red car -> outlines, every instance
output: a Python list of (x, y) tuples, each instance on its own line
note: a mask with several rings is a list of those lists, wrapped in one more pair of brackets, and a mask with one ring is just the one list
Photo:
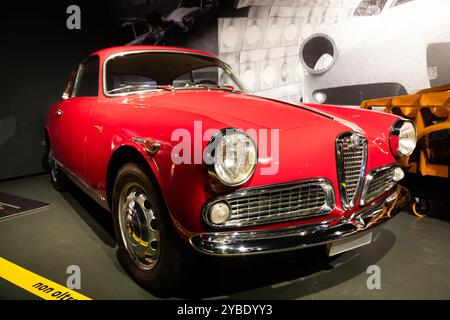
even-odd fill
[(185, 275), (192, 260), (194, 249), (204, 254), (222, 256), (268, 253), (327, 244), (332, 255), (370, 242), (370, 229), (382, 223), (399, 211), (405, 192), (396, 184), (404, 175), (397, 163), (399, 157), (410, 155), (416, 144), (416, 132), (413, 123), (393, 115), (365, 110), (325, 105), (295, 105), (251, 95), (227, 63), (208, 53), (178, 48), (139, 46), (107, 48), (90, 55), (71, 76), (62, 100), (51, 107), (48, 113), (46, 128), (52, 183), (57, 190), (63, 190), (69, 177), (102, 206), (112, 212), (121, 262), (137, 282), (151, 290), (167, 290), (176, 286)]

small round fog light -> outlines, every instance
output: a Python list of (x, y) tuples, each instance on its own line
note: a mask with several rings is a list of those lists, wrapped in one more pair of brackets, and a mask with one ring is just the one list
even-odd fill
[(315, 102), (321, 104), (325, 102), (327, 98), (327, 95), (323, 92), (319, 92), (321, 91), (317, 92), (313, 94)]
[(402, 169), (401, 168), (397, 168), (394, 170), (394, 174), (392, 180), (395, 182), (397, 182), (403, 179), (405, 175)]
[(211, 206), (210, 210), (209, 211), (209, 218), (212, 223), (217, 224), (222, 224), (226, 222), (230, 217), (230, 209), (227, 203), (223, 202), (218, 202)]

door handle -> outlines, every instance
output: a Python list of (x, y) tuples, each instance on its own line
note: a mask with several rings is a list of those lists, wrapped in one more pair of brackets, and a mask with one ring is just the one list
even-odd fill
[(59, 109), (55, 111), (55, 113), (58, 117), (63, 115), (63, 111)]

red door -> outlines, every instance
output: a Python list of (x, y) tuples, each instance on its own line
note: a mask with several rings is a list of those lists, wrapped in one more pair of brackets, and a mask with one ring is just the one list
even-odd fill
[(97, 98), (87, 97), (72, 97), (60, 103), (54, 111), (53, 118), (54, 116), (53, 138), (52, 142), (56, 158), (65, 168), (69, 170), (78, 177), (84, 179), (85, 175), (84, 169), (85, 165), (84, 161), (85, 157), (85, 145), (87, 129), (89, 122), (90, 113), (93, 105), (97, 102)]
[(73, 91), (68, 97), (56, 106), (52, 111), (53, 123), (52, 144), (55, 154), (57, 160), (69, 171), (85, 181), (86, 176), (85, 171), (85, 150), (88, 128), (92, 109), (93, 109), (98, 101), (99, 61), (98, 56), (91, 56), (80, 65), (77, 75)]

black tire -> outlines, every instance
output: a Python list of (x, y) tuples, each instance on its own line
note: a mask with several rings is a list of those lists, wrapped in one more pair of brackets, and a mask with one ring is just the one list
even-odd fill
[(432, 212), (432, 204), (430, 200), (421, 198), (417, 203), (414, 199), (411, 205), (411, 209), (413, 213), (416, 217), (421, 218), (425, 217)]
[[(139, 285), (152, 292), (166, 294), (178, 288), (186, 278), (186, 273), (190, 273), (190, 267), (193, 257), (189, 254), (190, 248), (182, 242), (175, 230), (171, 219), (158, 191), (146, 171), (139, 164), (128, 163), (119, 170), (114, 184), (112, 196), (112, 210), (116, 240), (118, 244), (118, 259), (124, 268)], [(159, 250), (158, 257), (150, 269), (145, 269), (137, 264), (142, 262), (127, 249), (126, 240), (130, 247), (144, 249), (136, 245), (131, 247), (128, 237), (135, 236), (135, 232), (130, 227), (131, 215), (136, 215), (137, 206), (133, 203), (134, 209), (130, 215), (127, 203), (130, 196), (136, 198), (137, 191), (126, 197), (130, 185), (134, 187), (139, 186), (144, 193), (151, 206), (153, 217), (156, 221), (158, 235), (159, 240), (156, 246)], [(147, 243), (142, 235), (140, 241), (151, 246), (150, 232), (156, 232), (150, 230), (146, 233), (142, 233), (142, 220), (137, 218), (140, 223), (135, 225), (139, 230), (139, 234), (147, 234)], [(126, 223), (127, 228), (121, 230), (120, 220), (127, 216)], [(118, 213), (121, 205), (123, 210)], [(127, 208), (126, 215), (123, 208)]]
[(50, 172), (50, 179), (51, 183), (56, 190), (60, 192), (63, 192), (67, 190), (68, 182), (68, 180), (66, 176), (59, 167), (55, 159), (53, 150), (50, 144), (48, 151), (48, 161)]

